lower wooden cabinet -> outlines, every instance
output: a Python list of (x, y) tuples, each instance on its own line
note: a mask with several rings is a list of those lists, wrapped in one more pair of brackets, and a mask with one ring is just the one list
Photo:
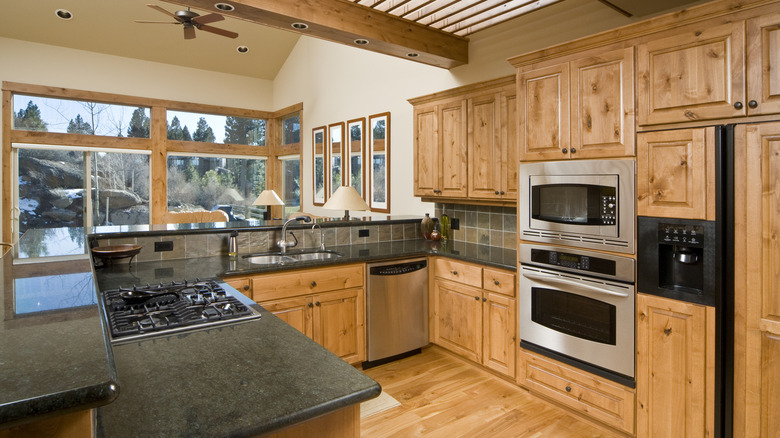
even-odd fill
[(85, 410), (62, 414), (18, 426), (0, 430), (0, 438), (89, 438), (94, 436), (93, 419), (93, 410)]
[(714, 416), (715, 308), (637, 293), (637, 437), (714, 437)]
[(517, 382), (533, 392), (551, 399), (613, 427), (630, 434), (634, 434), (634, 393), (631, 389), (586, 372), (525, 350), (519, 350)]
[(473, 361), (482, 363), (482, 293), (480, 289), (455, 283), (450, 281), (436, 279), (434, 286), (434, 319), (433, 342)]

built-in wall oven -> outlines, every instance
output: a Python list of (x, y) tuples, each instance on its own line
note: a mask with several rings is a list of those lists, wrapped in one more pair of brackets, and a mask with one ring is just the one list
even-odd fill
[(527, 163), (520, 163), (519, 170), (520, 200), (518, 205), (519, 233), (522, 240), (634, 254), (634, 195), (635, 165), (633, 159), (602, 159), (598, 160), (579, 160)]
[(519, 248), (519, 293), (518, 306), (519, 330), (522, 347), (564, 362), (630, 387), (635, 387), (634, 356), (635, 263), (633, 259), (622, 256), (547, 245), (521, 244)]

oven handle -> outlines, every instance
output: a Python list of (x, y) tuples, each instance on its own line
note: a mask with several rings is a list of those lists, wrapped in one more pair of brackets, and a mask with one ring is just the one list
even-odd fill
[(563, 285), (576, 288), (584, 289), (601, 293), (625, 298), (630, 295), (625, 294), (590, 285), (585, 283), (575, 281), (561, 278), (553, 277), (541, 274), (536, 274), (527, 272), (523, 272), (522, 275), (527, 278), (552, 284)]

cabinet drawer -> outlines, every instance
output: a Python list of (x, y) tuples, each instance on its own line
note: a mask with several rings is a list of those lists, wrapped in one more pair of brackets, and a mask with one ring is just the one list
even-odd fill
[(236, 278), (234, 279), (224, 279), (225, 283), (234, 288), (243, 294), (252, 299), (251, 286), (249, 278)]
[(435, 276), (441, 278), (480, 288), (482, 287), (482, 267), (442, 258), (437, 258), (434, 262), (434, 268)]
[(257, 276), (252, 278), (253, 299), (257, 302), (290, 297), (302, 295), (363, 286), (364, 282), (364, 264), (353, 265), (294, 271), (282, 274), (276, 274)]
[(513, 273), (494, 269), (484, 268), (483, 273), (483, 288), (490, 291), (506, 295), (510, 297), (515, 297), (515, 276)]
[(572, 408), (613, 427), (634, 434), (634, 391), (591, 374), (523, 350), (518, 356), (518, 383), (531, 390)]

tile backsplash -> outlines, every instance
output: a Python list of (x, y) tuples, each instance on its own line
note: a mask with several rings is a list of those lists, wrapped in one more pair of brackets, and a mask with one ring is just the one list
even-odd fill
[(482, 206), (475, 205), (457, 204), (435, 203), (435, 217), (439, 219), (444, 211), (452, 219), (458, 218), (460, 223), (458, 230), (452, 230), (452, 240), (481, 244), (513, 249), (517, 247), (517, 217), (516, 208), (512, 207)]

